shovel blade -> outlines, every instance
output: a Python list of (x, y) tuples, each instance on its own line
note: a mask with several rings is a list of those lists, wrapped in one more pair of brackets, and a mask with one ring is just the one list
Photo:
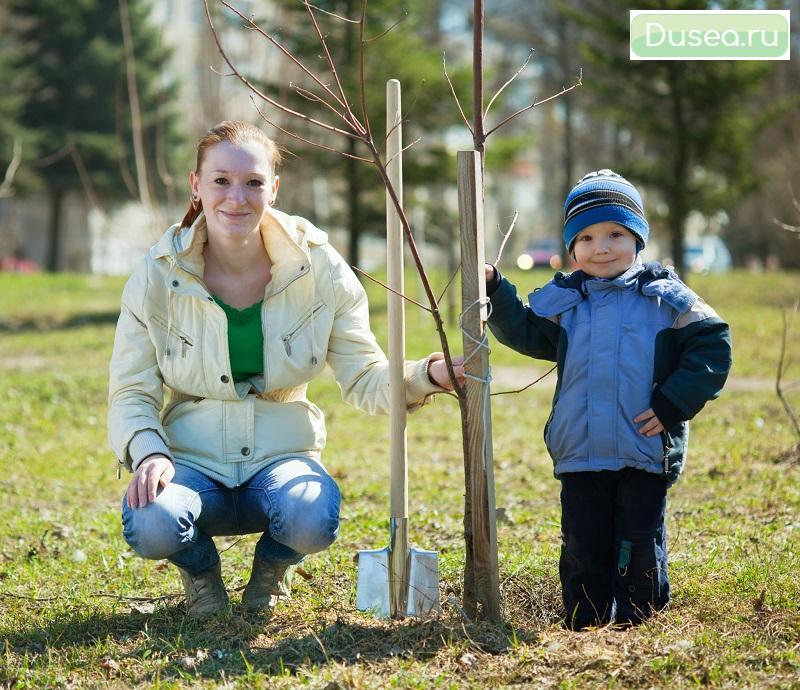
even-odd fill
[[(376, 617), (387, 618), (392, 617), (390, 594), (390, 560), (391, 550), (387, 547), (382, 549), (366, 550), (359, 551), (356, 602), (356, 609), (363, 611), (371, 611)], [(408, 577), (407, 602), (405, 615), (423, 618), (440, 612), (438, 562), (438, 553), (434, 551), (412, 548), (408, 552)]]
[(381, 549), (362, 550), (358, 554), (358, 570), (356, 600), (356, 609), (363, 611), (372, 611), (377, 617), (386, 618), (391, 617), (390, 604), (389, 567), (390, 551), (388, 547)]
[(438, 553), (434, 551), (412, 548), (408, 551), (409, 569), (409, 582), (406, 612), (408, 616), (419, 617), (425, 617), (440, 611), (438, 563)]

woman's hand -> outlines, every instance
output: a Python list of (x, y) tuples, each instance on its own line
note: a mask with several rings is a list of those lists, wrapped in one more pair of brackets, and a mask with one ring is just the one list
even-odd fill
[(174, 476), (175, 470), (172, 462), (165, 455), (152, 455), (141, 463), (135, 472), (128, 486), (126, 494), (128, 505), (133, 509), (144, 507), (155, 500), (159, 486), (166, 487)]
[(637, 423), (646, 422), (638, 430), (639, 433), (648, 436), (654, 436), (665, 430), (664, 426), (658, 418), (652, 408), (650, 408), (633, 419), (634, 423), (639, 424)]
[(485, 266), (485, 280), (487, 284), (488, 284), (494, 280), (496, 273), (495, 274), (496, 269), (493, 265), (486, 263)]
[[(435, 383), (441, 387), (449, 391), (454, 390), (448, 374), (445, 359), (440, 359), (430, 362), (428, 369), (429, 378)], [(464, 384), (464, 375), (463, 356), (452, 357), (454, 374), (460, 386)]]

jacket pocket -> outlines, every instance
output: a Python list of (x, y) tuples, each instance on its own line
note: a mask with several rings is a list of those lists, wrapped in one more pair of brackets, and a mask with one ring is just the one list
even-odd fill
[(291, 326), (289, 330), (281, 337), (287, 357), (293, 357), (293, 343), (302, 333), (306, 327), (310, 325), (312, 319), (326, 307), (326, 303), (320, 300), (313, 308), (311, 312), (305, 314), (301, 319)]
[[(185, 358), (194, 344), (191, 337), (173, 324), (171, 326), (164, 317), (159, 314), (153, 313), (151, 317), (152, 322), (163, 332), (174, 340), (181, 357)], [(172, 355), (171, 349), (172, 345), (167, 338), (166, 342), (164, 354), (168, 356)]]

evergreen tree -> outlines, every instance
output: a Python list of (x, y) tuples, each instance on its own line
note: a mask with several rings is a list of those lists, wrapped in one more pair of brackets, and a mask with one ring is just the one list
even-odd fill
[[(37, 133), (40, 158), (35, 171), (47, 190), (50, 216), (48, 270), (58, 270), (60, 264), (59, 249), (63, 200), (67, 192), (84, 188), (77, 169), (82, 162), (91, 181), (92, 192), (102, 198), (116, 199), (136, 195), (134, 153), (131, 144), (131, 121), (119, 3), (106, 0), (77, 0), (65, 3), (58, 0), (9, 0), (10, 23), (18, 44), (12, 64), (15, 70), (27, 72), (20, 115), (26, 126)], [(141, 108), (143, 136), (150, 173), (148, 196), (154, 199), (164, 195), (164, 185), (158, 181), (156, 171), (169, 168), (163, 159), (156, 164), (157, 149), (162, 159), (176, 151), (175, 116), (169, 109), (174, 97), (174, 88), (162, 86), (161, 77), (170, 52), (161, 45), (158, 33), (149, 21), (149, 0), (127, 0), (136, 68), (136, 81)]]
[[(633, 61), (629, 59), (629, 3), (622, 0), (584, 0), (577, 9), (570, 10), (568, 15), (583, 27), (586, 39), (581, 47), (585, 60), (584, 85), (597, 93), (600, 110), (619, 125), (618, 159), (614, 161), (614, 169), (662, 192), (666, 205), (672, 258), (679, 270), (683, 269), (683, 242), (687, 217), (693, 209), (710, 215), (754, 186), (755, 180), (751, 167), (752, 145), (756, 134), (770, 118), (772, 111), (755, 113), (749, 95), (758, 90), (772, 67), (771, 63), (742, 61)], [(636, 9), (683, 10), (720, 9), (731, 3), (712, 3), (705, 0), (643, 0), (636, 5)]]

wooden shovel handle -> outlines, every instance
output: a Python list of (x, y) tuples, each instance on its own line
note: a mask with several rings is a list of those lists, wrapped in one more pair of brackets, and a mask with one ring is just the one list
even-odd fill
[[(389, 292), (387, 296), (388, 302), (390, 390), (390, 479), (391, 485), (390, 500), (391, 518), (406, 518), (408, 514), (406, 424), (406, 401), (404, 375), (405, 363), (405, 341), (404, 300), (399, 295)], [(403, 192), (402, 159), (401, 90), (399, 80), (387, 80), (386, 95), (387, 103), (386, 116), (387, 138), (386, 151), (388, 176), (398, 198), (402, 204)], [(403, 249), (403, 232), (400, 218), (387, 191), (386, 200), (387, 232), (387, 282), (392, 289), (402, 294), (404, 290)]]

